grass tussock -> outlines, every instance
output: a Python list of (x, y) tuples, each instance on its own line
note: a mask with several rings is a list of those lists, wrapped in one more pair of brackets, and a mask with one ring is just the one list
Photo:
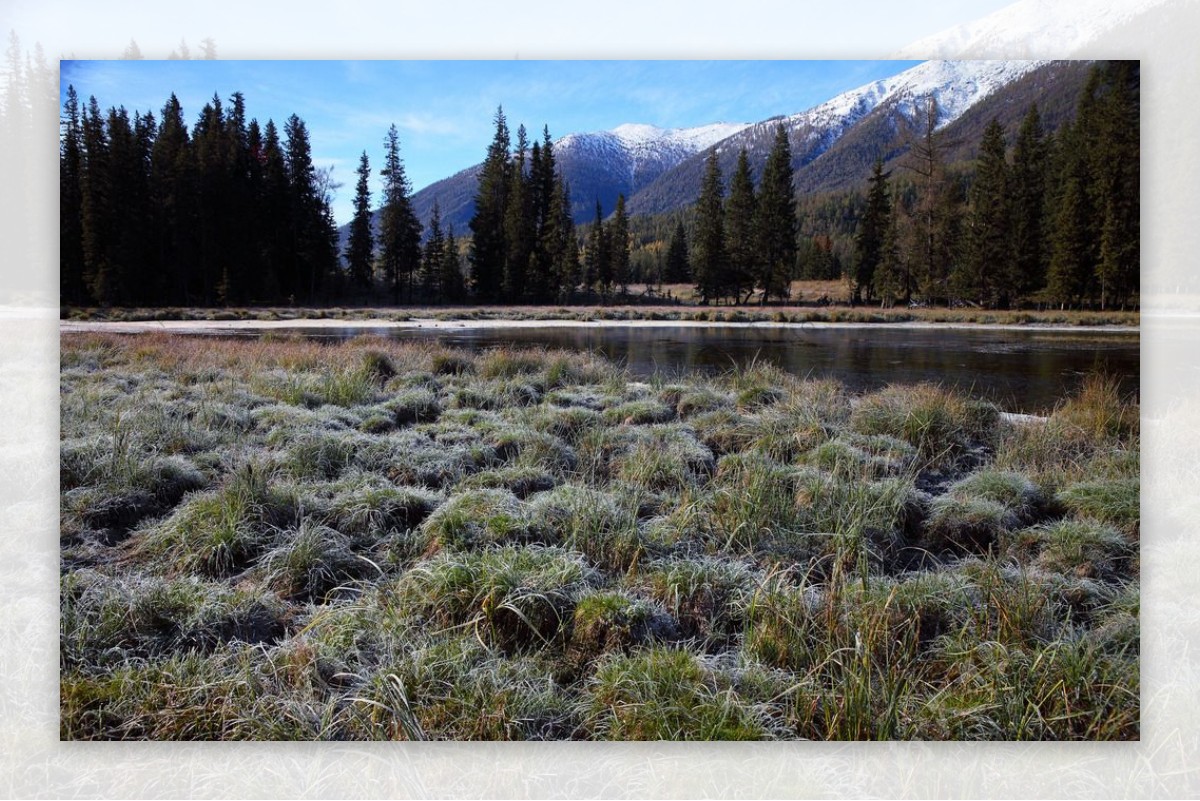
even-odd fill
[[(895, 386), (855, 398), (836, 382), (802, 380), (760, 364), (720, 374), (638, 382), (595, 355), (512, 348), (473, 354), (438, 345), (365, 338), (335, 345), (273, 336), (252, 340), (65, 334), (62, 341), (60, 460), (61, 505), (60, 732), (65, 739), (1136, 739), (1139, 735), (1139, 430), (1137, 404), (1101, 378), (1086, 381), (1045, 420), (1009, 421), (992, 406), (931, 386)], [(705, 315), (754, 317), (755, 311), (707, 309)]]

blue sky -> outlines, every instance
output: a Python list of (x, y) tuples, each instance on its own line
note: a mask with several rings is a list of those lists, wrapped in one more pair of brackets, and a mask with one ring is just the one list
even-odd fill
[(237, 90), (245, 95), (248, 115), (263, 124), (270, 118), (279, 126), (294, 112), (304, 120), (310, 133), (314, 164), (334, 167), (334, 179), (342, 184), (333, 203), (338, 224), (349, 222), (358, 158), (365, 149), (372, 166), (372, 193), (377, 200), (384, 138), (391, 123), (397, 125), (405, 168), (415, 190), (481, 161), (493, 134), (495, 109), (502, 104), (511, 129), (524, 122), (533, 140), (547, 124), (554, 139), (569, 133), (608, 130), (628, 121), (675, 129), (717, 122), (754, 122), (776, 115), (800, 112), (847, 90), (904, 70), (917, 62), (903, 61), (448, 61), (118, 61), (62, 61), (61, 92), (73, 84), (84, 104), (93, 94), (103, 110), (115, 106), (158, 115), (172, 91), (179, 97), (189, 129), (215, 92), (224, 102)]

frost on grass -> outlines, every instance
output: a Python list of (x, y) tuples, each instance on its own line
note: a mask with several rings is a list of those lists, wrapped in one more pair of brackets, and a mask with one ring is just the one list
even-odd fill
[(1129, 739), (1139, 736), (1139, 434), (1137, 406), (1103, 380), (1090, 381), (1045, 420), (1012, 423), (990, 406), (931, 386), (891, 387), (854, 399), (837, 382), (800, 380), (762, 364), (720, 375), (637, 382), (595, 355), (502, 348), (475, 354), (440, 346), (364, 339), (334, 346), (269, 337), (256, 341), (66, 335), (61, 370), (61, 735), (67, 739)]

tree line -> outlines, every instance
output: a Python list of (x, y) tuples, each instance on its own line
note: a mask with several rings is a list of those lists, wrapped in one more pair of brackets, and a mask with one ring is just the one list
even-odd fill
[(1080, 98), (1075, 119), (1053, 135), (1044, 131), (1036, 104), (1029, 107), (1010, 149), (1000, 123), (993, 119), (984, 130), (974, 170), (964, 182), (951, 179), (940, 156), (947, 144), (935, 126), (936, 107), (929, 105), (920, 131), (902, 164), (909, 180), (900, 192), (889, 189), (890, 172), (876, 161), (855, 235), (853, 272), (848, 275), (854, 302), (901, 303), (962, 303), (994, 309), (1033, 303), (1062, 307), (1126, 308), (1139, 290), (1139, 209), (1138, 68), (1136, 62), (1110, 62), (1093, 68)]
[(244, 95), (235, 92), (226, 105), (217, 94), (204, 107), (190, 133), (178, 99), (173, 93), (162, 109), (160, 118), (116, 107), (102, 113), (94, 96), (83, 109), (73, 86), (67, 89), (60, 140), (60, 293), (64, 305), (225, 305), (256, 302), (318, 302), (332, 290), (338, 272), (337, 233), (330, 207), (333, 186), (329, 172), (314, 168), (306, 124), (291, 114), (280, 133), (272, 119), (263, 126), (246, 116)]
[(921, 107), (899, 160), (888, 169), (878, 160), (864, 191), (797, 198), (787, 131), (781, 125), (756, 186), (744, 149), (727, 183), (711, 150), (694, 206), (666, 216), (629, 219), (623, 196), (578, 231), (571, 218), (571, 192), (559, 169), (548, 126), (532, 145), (522, 124), (513, 142), (502, 107), (480, 171), (469, 232), (444, 227), (436, 204), (426, 227), (415, 214), (395, 126), (383, 138), (380, 204), (373, 215), (369, 153), (361, 152), (349, 238), (342, 254), (330, 209), (332, 177), (312, 165), (307, 127), (293, 114), (282, 129), (248, 120), (241, 92), (224, 104), (215, 94), (189, 132), (174, 94), (156, 117), (113, 108), (102, 114), (94, 97), (82, 109), (73, 87), (68, 88), (60, 134), (61, 292), (66, 305), (222, 305), (264, 303), (572, 303), (628, 297), (630, 284), (691, 284), (702, 304), (786, 301), (794, 278), (842, 279), (852, 303), (1093, 306), (1124, 307), (1136, 298), (1139, 282), (1138, 66), (1130, 62), (1105, 62), (1092, 69), (1073, 120), (1055, 132), (1044, 131), (1036, 104), (1030, 107), (1010, 148), (997, 121), (986, 126), (974, 164), (946, 164), (950, 148), (933, 102)]

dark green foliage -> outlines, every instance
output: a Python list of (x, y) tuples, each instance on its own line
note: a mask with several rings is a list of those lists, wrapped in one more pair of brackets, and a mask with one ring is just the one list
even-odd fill
[(774, 298), (786, 301), (796, 255), (797, 220), (790, 146), (786, 127), (778, 125), (775, 143), (764, 168), (759, 187), (756, 218), (759, 259), (758, 287), (762, 292), (762, 304)]
[(723, 295), (723, 274), (726, 262), (724, 219), (724, 208), (722, 200), (721, 173), (715, 147), (709, 155), (697, 202), (695, 234), (690, 254), (693, 279), (702, 303), (707, 304)]
[(730, 192), (725, 209), (726, 242), (728, 258), (727, 274), (724, 283), (726, 289), (736, 302), (742, 302), (744, 292), (747, 296), (754, 290), (754, 280), (757, 258), (755, 231), (757, 204), (746, 151), (743, 147), (739, 153), (737, 165), (730, 186)]
[(357, 172), (358, 178), (354, 203), (354, 216), (351, 223), (349, 239), (345, 255), (352, 283), (360, 289), (368, 289), (371, 284), (373, 267), (374, 241), (370, 217), (369, 162), (367, 153), (363, 151)]
[(411, 301), (415, 274), (420, 262), (420, 245), (421, 227), (412, 208), (409, 185), (400, 155), (397, 128), (392, 124), (385, 140), (385, 154), (384, 167), (380, 174), (384, 181), (383, 203), (380, 212), (380, 226), (379, 239), (381, 267), (395, 303), (400, 303), (401, 287), (405, 288), (407, 298)]
[(885, 257), (885, 240), (892, 216), (891, 202), (888, 195), (887, 182), (890, 173), (884, 173), (882, 159), (877, 159), (869, 185), (865, 211), (859, 225), (856, 241), (857, 264), (853, 289), (853, 302), (872, 301), (876, 273)]
[(998, 121), (993, 120), (985, 130), (974, 181), (970, 195), (970, 209), (967, 225), (966, 256), (952, 276), (955, 292), (958, 297), (992, 308), (1007, 308), (1016, 291), (1016, 279), (1012, 261), (1013, 252), (1009, 171), (1006, 161), (1003, 131)]
[(663, 282), (671, 284), (688, 283), (692, 279), (689, 263), (688, 247), (686, 235), (682, 221), (679, 221), (671, 238), (667, 254), (663, 278)]
[(475, 202), (475, 213), (469, 224), (472, 232), (471, 267), (473, 290), (477, 300), (485, 303), (499, 301), (507, 247), (504, 222), (510, 184), (509, 150), (511, 145), (506, 119), (502, 108), (498, 108), (495, 118), (496, 131), (480, 173)]

